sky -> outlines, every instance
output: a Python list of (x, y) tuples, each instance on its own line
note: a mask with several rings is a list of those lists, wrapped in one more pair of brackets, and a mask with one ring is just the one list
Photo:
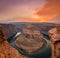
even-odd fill
[(0, 0), (0, 22), (54, 22), (59, 23), (60, 21), (60, 0)]

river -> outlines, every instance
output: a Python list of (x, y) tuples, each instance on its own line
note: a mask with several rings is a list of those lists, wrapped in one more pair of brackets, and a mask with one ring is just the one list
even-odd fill
[(43, 47), (44, 48), (40, 50), (42, 51), (38, 51), (35, 53), (33, 53), (29, 54), (31, 53), (26, 53), (25, 51), (20, 48), (19, 48), (15, 45), (14, 41), (20, 36), (21, 32), (19, 32), (15, 34), (6, 40), (11, 44), (11, 46), (18, 50), (19, 53), (28, 57), (28, 58), (32, 58), (30, 57), (35, 58), (50, 58), (51, 56), (51, 49), (50, 42), (47, 38), (45, 34), (46, 39), (45, 37), (44, 40), (48, 43)]

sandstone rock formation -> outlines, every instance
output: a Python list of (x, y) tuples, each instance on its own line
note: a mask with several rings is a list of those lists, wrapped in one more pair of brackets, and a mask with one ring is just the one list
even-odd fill
[(22, 30), (22, 34), (17, 38), (15, 42), (18, 47), (23, 49), (25, 52), (29, 52), (30, 53), (42, 48), (45, 43), (46, 43), (43, 39), (42, 34), (41, 34), (39, 29), (35, 26), (31, 24), (27, 24), (29, 25), (24, 25), (23, 29)]
[(0, 58), (28, 58), (20, 54), (19, 53), (16, 49), (12, 48), (12, 46), (8, 43), (6, 39), (4, 39), (3, 31), (1, 25), (0, 28)]
[[(24, 25), (23, 30), (22, 28), (22, 32), (26, 37), (31, 38), (33, 37), (34, 38), (40, 38), (41, 34), (40, 30), (38, 30), (40, 29), (31, 24), (27, 24), (29, 25)], [(30, 36), (31, 37), (29, 37), (29, 36)]]
[(56, 24), (52, 23), (29, 23), (25, 22), (27, 23), (21, 22), (15, 22), (13, 23), (7, 23), (9, 24), (4, 23), (0, 23), (0, 25), (2, 25), (4, 30), (5, 36), (5, 38), (7, 38), (16, 33), (17, 32), (21, 32), (23, 28), (23, 27), (25, 24), (29, 25), (27, 24), (32, 24), (38, 27), (40, 31), (46, 33), (44, 34), (48, 34), (48, 30), (50, 30), (50, 29), (55, 27)]
[(4, 35), (6, 36), (3, 36), (7, 39), (8, 38), (14, 34), (16, 33), (16, 27), (14, 25), (10, 24), (0, 24), (1, 27), (2, 25)]
[(55, 29), (54, 27), (53, 29), (49, 31), (49, 36), (50, 34), (51, 41), (52, 53), (52, 58), (60, 58), (60, 24), (58, 24)]
[(48, 34), (48, 31), (52, 28), (54, 28), (56, 24), (54, 23), (49, 23), (45, 22), (47, 23), (43, 22), (39, 23), (27, 22), (13, 22), (15, 23), (11, 23), (16, 26), (17, 30), (17, 31), (21, 31), (22, 30), (24, 25), (27, 24), (28, 25), (29, 24), (33, 24), (33, 25), (38, 27), (40, 31), (46, 33), (44, 34)]
[(4, 36), (2, 29), (2, 26), (0, 26), (0, 43), (3, 43), (1, 42), (5, 40), (4, 38), (3, 40)]

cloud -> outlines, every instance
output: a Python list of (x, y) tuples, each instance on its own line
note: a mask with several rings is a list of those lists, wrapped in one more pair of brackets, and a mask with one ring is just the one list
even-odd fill
[(10, 18), (3, 20), (5, 21), (0, 20), (0, 22), (37, 22), (39, 21), (33, 18), (25, 17), (12, 17), (14, 18)]
[[(43, 22), (60, 22), (60, 0), (0, 0), (0, 21), (6, 21), (4, 20), (8, 21), (31, 21), (38, 22), (36, 21), (40, 22), (38, 21)], [(30, 16), (31, 16), (33, 11), (35, 10), (35, 13), (32, 15), (37, 15), (41, 18), (38, 19), (28, 17), (30, 18), (27, 17)], [(23, 18), (20, 17), (23, 16)], [(21, 19), (22, 19), (23, 20), (21, 20)]]
[(35, 14), (41, 17), (42, 19), (40, 20), (44, 19), (42, 20), (49, 21), (54, 21), (54, 20), (58, 22), (59, 20), (60, 22), (60, 19), (54, 18), (56, 17), (60, 17), (60, 0), (46, 0), (46, 3), (42, 9), (40, 8), (37, 9)]
[(2, 12), (10, 9), (7, 9), (11, 7), (14, 6), (12, 7), (20, 5), (21, 6), (22, 5), (26, 5), (30, 6), (34, 8), (34, 7), (41, 6), (42, 3), (43, 5), (44, 0), (36, 0), (38, 1), (34, 0), (0, 0), (0, 12)]
[[(29, 17), (29, 16), (31, 16), (35, 8), (37, 8), (37, 7), (42, 7), (44, 5), (45, 2), (45, 0), (0, 0), (0, 21), (5, 21), (6, 20), (6, 21), (28, 21), (29, 20), (29, 21), (37, 21)], [(23, 17), (22, 20), (21, 20), (21, 16)], [(29, 17), (29, 18), (25, 18), (25, 17)], [(16, 17), (17, 17), (17, 18)], [(16, 18), (16, 19), (15, 18)], [(18, 19), (19, 18), (19, 19)], [(15, 20), (14, 19), (15, 19)], [(24, 20), (25, 19), (25, 20)]]

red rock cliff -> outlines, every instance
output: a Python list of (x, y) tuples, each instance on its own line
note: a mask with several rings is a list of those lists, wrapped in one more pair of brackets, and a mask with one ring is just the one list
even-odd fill
[(54, 27), (53, 29), (49, 31), (49, 34), (51, 39), (51, 43), (52, 51), (52, 58), (60, 58), (60, 25), (57, 25), (55, 29)]
[(19, 53), (16, 49), (12, 48), (12, 46), (8, 43), (6, 39), (4, 39), (3, 30), (2, 32), (2, 27), (0, 25), (0, 58), (28, 58), (20, 54)]

